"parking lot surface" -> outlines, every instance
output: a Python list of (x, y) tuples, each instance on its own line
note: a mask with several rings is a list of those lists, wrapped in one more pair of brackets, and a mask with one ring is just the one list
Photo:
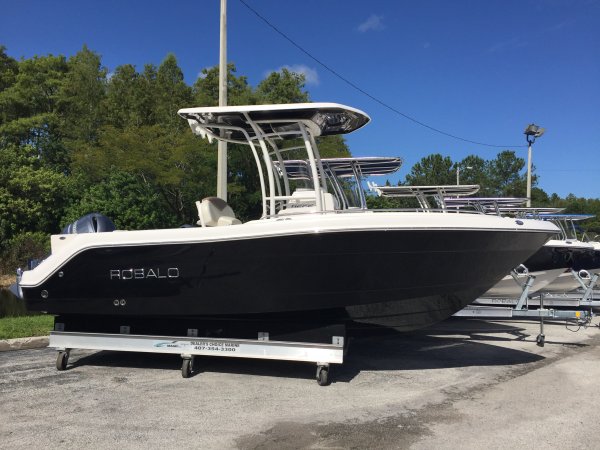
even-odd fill
[(386, 333), (353, 338), (344, 365), (332, 367), (332, 385), (320, 388), (314, 379), (316, 368), (312, 364), (208, 357), (196, 359), (194, 376), (186, 380), (180, 376), (181, 360), (179, 356), (72, 350), (68, 370), (60, 372), (55, 369), (56, 351), (49, 349), (0, 352), (0, 448), (172, 448), (182, 446), (190, 448), (463, 448), (590, 448), (600, 431), (600, 418), (595, 397), (600, 371), (600, 331), (596, 326), (574, 332), (561, 324), (546, 325), (546, 346), (540, 348), (534, 343), (540, 328), (536, 322), (460, 320), (452, 319), (433, 328), (409, 334)]

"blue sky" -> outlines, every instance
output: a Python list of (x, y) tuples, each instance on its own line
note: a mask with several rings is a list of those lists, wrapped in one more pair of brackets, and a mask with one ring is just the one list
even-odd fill
[[(514, 149), (521, 158), (527, 155), (523, 130), (532, 121), (548, 130), (535, 144), (533, 161), (545, 192), (600, 198), (600, 1), (526, 0), (462, 1), (426, 0), (417, 2), (336, 0), (322, 1), (244, 0), (319, 60), (373, 96), (396, 109), (434, 127), (471, 140), (505, 146), (497, 148), (469, 144), (435, 133), (399, 116), (346, 84), (270, 29), (238, 0), (228, 0), (228, 60), (235, 63), (239, 75), (245, 75), (254, 86), (270, 71), (286, 67), (306, 72), (311, 100), (338, 102), (359, 108), (371, 115), (372, 123), (347, 138), (354, 155), (400, 155), (406, 162), (399, 175), (403, 177), (420, 158), (436, 151), (457, 161), (472, 153), (489, 160), (504, 148)], [(28, 1), (0, 0), (0, 44), (6, 45), (8, 54), (17, 58), (51, 53), (73, 55), (85, 44), (102, 55), (103, 64), (110, 70), (128, 62), (142, 69), (145, 63), (159, 64), (169, 51), (176, 55), (188, 83), (192, 84), (202, 68), (218, 64), (219, 0), (184, 1)]]

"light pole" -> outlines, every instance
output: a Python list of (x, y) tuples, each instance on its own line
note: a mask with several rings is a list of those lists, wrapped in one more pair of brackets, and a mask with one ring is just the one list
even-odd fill
[[(456, 184), (459, 185), (460, 185), (460, 173), (461, 169), (460, 166), (457, 166), (456, 175)], [(467, 169), (470, 170), (474, 168), (471, 166), (466, 166), (465, 169), (466, 171)]]
[(545, 129), (538, 126), (534, 124), (530, 124), (525, 130), (526, 139), (528, 143), (528, 159), (527, 182), (527, 207), (531, 207), (531, 195), (532, 163), (532, 145), (536, 139), (544, 134)]

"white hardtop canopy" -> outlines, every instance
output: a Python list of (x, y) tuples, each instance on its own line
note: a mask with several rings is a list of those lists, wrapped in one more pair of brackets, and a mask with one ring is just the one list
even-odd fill
[(434, 199), (438, 208), (445, 210), (447, 209), (445, 198), (451, 196), (456, 197), (460, 197), (472, 195), (478, 192), (481, 186), (477, 185), (448, 185), (398, 186), (380, 186), (370, 183), (369, 186), (372, 191), (376, 192), (378, 196), (397, 198), (416, 198), (423, 209), (429, 210), (433, 208), (427, 199), (429, 197)]
[[(284, 161), (283, 154), (292, 150), (305, 149), (314, 187), (314, 203), (316, 212), (322, 212), (326, 203), (327, 187), (324, 170), (315, 139), (316, 137), (349, 133), (363, 126), (370, 121), (369, 116), (360, 110), (335, 103), (300, 103), (295, 104), (261, 105), (186, 108), (179, 110), (178, 114), (187, 120), (194, 133), (212, 142), (213, 139), (249, 145), (258, 168), (263, 202), (263, 218), (270, 218), (288, 206), (289, 201), (293, 199), (287, 175), (283, 170), (278, 174), (274, 161), (283, 167)], [(293, 147), (279, 147), (278, 140), (300, 139), (304, 145)], [(279, 178), (283, 173), (283, 187)]]
[[(214, 107), (199, 107), (179, 109), (178, 114), (182, 117), (187, 119), (194, 133), (205, 137), (246, 144), (250, 140), (255, 140), (264, 137), (275, 139), (290, 139), (299, 137), (303, 134), (298, 124), (302, 124), (313, 137), (351, 133), (369, 122), (370, 118), (366, 113), (351, 107), (334, 103), (298, 103), (296, 104), (278, 104)], [(224, 130), (224, 136), (221, 136), (220, 130)]]

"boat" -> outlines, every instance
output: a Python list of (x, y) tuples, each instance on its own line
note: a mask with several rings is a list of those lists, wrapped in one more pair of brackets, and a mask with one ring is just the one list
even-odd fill
[(585, 243), (588, 247), (588, 251), (581, 254), (574, 260), (573, 269), (577, 271), (579, 270), (596, 271), (600, 270), (600, 242), (596, 239), (591, 239), (579, 224), (579, 222), (590, 219), (595, 217), (595, 215), (585, 214), (570, 214), (562, 213), (546, 214), (540, 216), (541, 219), (551, 221), (560, 228), (563, 239), (576, 243)]
[[(79, 233), (83, 225), (70, 227), (73, 233), (51, 236), (51, 255), (31, 270), (23, 271), (13, 289), (25, 302), (28, 309), (58, 315), (57, 321), (65, 331), (117, 332), (125, 323), (129, 333), (156, 333), (156, 327), (173, 336), (184, 334), (198, 322), (214, 324), (214, 331), (226, 326), (237, 329), (241, 324), (266, 323), (299, 329), (343, 323), (364, 323), (410, 330), (424, 327), (449, 317), (493, 286), (513, 267), (536, 252), (558, 229), (550, 222), (492, 216), (476, 212), (460, 212), (408, 210), (396, 211), (343, 208), (330, 191), (316, 141), (323, 136), (351, 133), (369, 123), (370, 117), (358, 109), (334, 103), (306, 103), (298, 104), (184, 108), (177, 113), (188, 122), (193, 133), (212, 142), (218, 140), (244, 145), (257, 166), (261, 198), (262, 217), (242, 223), (224, 200), (212, 196), (198, 201), (198, 227), (133, 231), (112, 231), (99, 216), (88, 217), (88, 231), (107, 231)], [(306, 159), (313, 182), (301, 186), (281, 169), (287, 159), (299, 159)]]
[(600, 242), (590, 239), (578, 223), (581, 221), (593, 218), (595, 215), (583, 214), (554, 213), (541, 215), (541, 219), (550, 221), (558, 226), (561, 231), (560, 235), (564, 240), (581, 247), (585, 247), (585, 251), (579, 252), (573, 255), (572, 263), (569, 269), (560, 274), (557, 278), (544, 289), (545, 292), (556, 294), (571, 292), (583, 288), (582, 282), (585, 284), (591, 280), (592, 273), (600, 271)]

